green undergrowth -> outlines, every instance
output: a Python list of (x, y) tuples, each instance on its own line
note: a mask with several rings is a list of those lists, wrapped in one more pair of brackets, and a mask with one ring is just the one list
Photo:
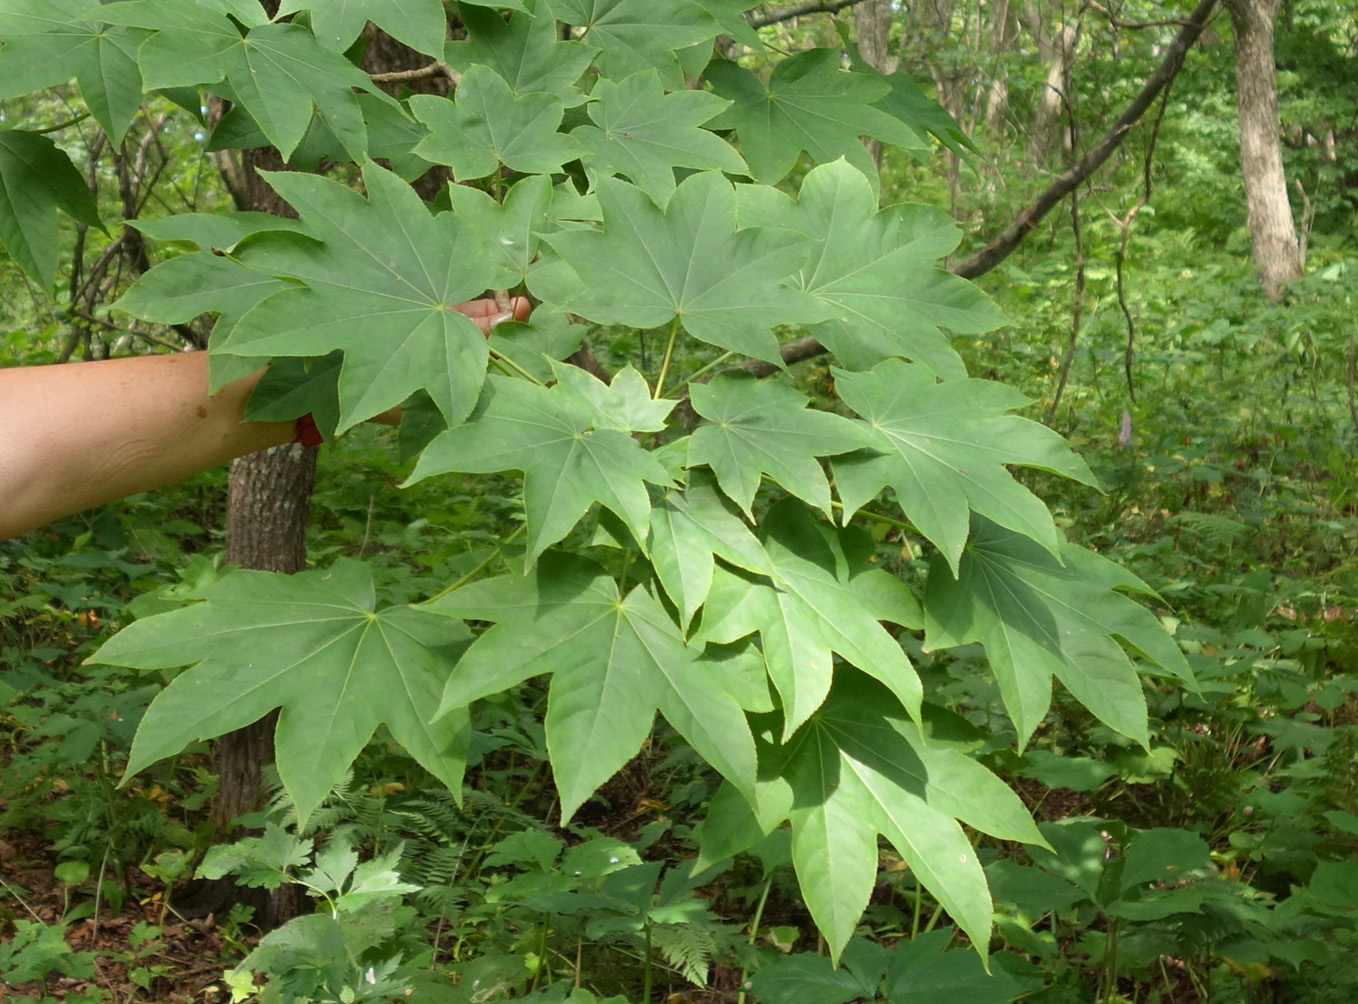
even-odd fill
[[(284, 796), (254, 821), (264, 834), (230, 846), (209, 846), (202, 810), (215, 785), (200, 748), (118, 786), (138, 718), (159, 687), (155, 677), (80, 664), (118, 625), (177, 606), (193, 587), (220, 575), (220, 488), (210, 477), (107, 508), (0, 548), (0, 654), (7, 705), (0, 829), (41, 833), (68, 882), (64, 915), (40, 926), (23, 912), (24, 889), (7, 883), (0, 976), (27, 989), (87, 970), (88, 957), (62, 949), (59, 928), (120, 907), (179, 876), (235, 874), (246, 885), (300, 883), (318, 911), (258, 940), (245, 913), (233, 918), (241, 954), (222, 959), (224, 999), (383, 1001), (403, 992), (431, 1001), (650, 999), (651, 995), (699, 986), (759, 1001), (929, 1000), (938, 987), (970, 987), (971, 1001), (1211, 1000), (1337, 1002), (1358, 985), (1346, 962), (1358, 889), (1358, 680), (1356, 675), (1353, 466), (1341, 384), (1270, 325), (1269, 309), (1237, 281), (1239, 311), (1224, 324), (1185, 312), (1172, 336), (1143, 335), (1138, 404), (1128, 405), (1111, 361), (1113, 331), (1082, 346), (1061, 418), (1107, 490), (1057, 493), (1053, 504), (1064, 533), (1126, 563), (1155, 589), (1199, 680), (1194, 691), (1147, 679), (1152, 731), (1149, 752), (1110, 730), (1073, 701), (1061, 698), (1022, 755), (979, 649), (929, 655), (910, 642), (930, 701), (953, 710), (938, 734), (1003, 774), (1031, 807), (1054, 854), (985, 839), (979, 845), (997, 908), (990, 977), (910, 870), (885, 847), (873, 900), (839, 969), (830, 967), (795, 888), (785, 830), (737, 858), (695, 864), (703, 814), (719, 780), (665, 730), (562, 830), (553, 825), (554, 797), (539, 714), (545, 691), (534, 681), (474, 707), (472, 752), (460, 806), (380, 731), (348, 775), (300, 830)], [(483, 480), (405, 491), (389, 433), (362, 429), (323, 455), (309, 545), (318, 564), (363, 555), (375, 566), (378, 592), (394, 603), (469, 571), (512, 530), (514, 501)], [(912, 542), (885, 524), (877, 528), (877, 562), (908, 577), (919, 572)], [(1027, 351), (993, 356), (1004, 371), (1025, 367)], [(1325, 308), (1321, 278), (1295, 293)], [(170, 973), (145, 968), (147, 1002)], [(1131, 415), (1132, 440), (1118, 444), (1122, 407)]]

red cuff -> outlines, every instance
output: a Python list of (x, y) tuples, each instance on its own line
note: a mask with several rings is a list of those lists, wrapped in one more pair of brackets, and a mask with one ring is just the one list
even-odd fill
[(293, 442), (298, 443), (306, 447), (315, 447), (321, 445), (324, 441), (323, 437), (315, 423), (313, 415), (309, 413), (297, 419), (296, 428), (296, 436)]

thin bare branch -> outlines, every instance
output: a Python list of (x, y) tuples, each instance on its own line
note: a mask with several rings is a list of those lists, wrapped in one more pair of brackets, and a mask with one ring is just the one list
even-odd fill
[[(1134, 125), (1178, 74), (1188, 49), (1198, 38), (1216, 7), (1218, 0), (1201, 0), (1168, 48), (1160, 64), (1116, 123), (1083, 158), (1060, 176), (982, 250), (951, 269), (958, 276), (973, 279), (993, 269), (1012, 253), (1048, 212), (1094, 173), (1121, 144)], [(814, 337), (809, 336), (784, 344), (779, 351), (785, 366), (825, 353), (825, 349)], [(759, 360), (748, 360), (739, 367), (760, 376), (772, 375), (778, 368)]]
[(441, 75), (447, 77), (456, 87), (460, 82), (461, 74), (446, 63), (439, 61), (415, 69), (369, 74), (370, 80), (379, 83), (398, 83), (430, 78)]
[(751, 25), (757, 28), (789, 20), (796, 17), (819, 13), (834, 13), (862, 2), (862, 0), (808, 0), (793, 6), (764, 14), (756, 15), (748, 18)]
[(1217, 4), (1217, 0), (1200, 0), (1199, 4), (1168, 48), (1160, 64), (1119, 119), (1089, 152), (1054, 181), (995, 238), (982, 250), (951, 269), (956, 274), (970, 280), (990, 271), (1012, 253), (1047, 213), (1097, 170), (1121, 144), (1132, 128), (1181, 69), (1187, 50), (1198, 38)]

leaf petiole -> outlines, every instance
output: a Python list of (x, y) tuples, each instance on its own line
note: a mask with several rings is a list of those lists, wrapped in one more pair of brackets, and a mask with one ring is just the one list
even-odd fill
[(685, 381), (686, 384), (692, 383), (724, 363), (736, 354), (734, 351), (728, 350), (719, 356), (692, 373)]
[[(481, 561), (474, 567), (458, 579), (435, 595), (417, 605), (432, 603), (457, 590), (471, 581), (485, 570), (502, 553), (498, 548), (493, 550)], [(504, 539), (501, 544), (506, 544), (512, 541), (525, 531), (526, 524), (521, 524)]]
[(507, 356), (506, 356), (492, 348), (489, 350), (491, 361), (508, 376), (517, 375), (540, 387), (545, 387), (546, 385), (524, 369)]
[(657, 378), (653, 399), (657, 400), (661, 398), (666, 377), (670, 366), (679, 328), (679, 315), (676, 315), (670, 325), (670, 330), (660, 371)]

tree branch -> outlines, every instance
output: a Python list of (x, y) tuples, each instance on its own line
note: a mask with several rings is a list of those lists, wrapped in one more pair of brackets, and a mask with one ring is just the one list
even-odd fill
[(407, 82), (441, 75), (446, 76), (456, 87), (460, 82), (461, 74), (446, 63), (439, 61), (416, 69), (374, 73), (369, 74), (370, 80), (380, 83), (388, 83)]
[(1048, 212), (1098, 169), (1121, 144), (1127, 134), (1181, 69), (1187, 49), (1197, 40), (1218, 0), (1200, 0), (1199, 4), (1168, 48), (1158, 68), (1146, 81), (1142, 89), (1114, 125), (1078, 162), (1061, 175), (983, 249), (951, 269), (958, 276), (973, 279), (991, 270), (1012, 253)]
[(762, 27), (789, 20), (796, 17), (818, 13), (834, 13), (862, 2), (862, 0), (808, 0), (793, 6), (765, 14), (749, 17), (750, 24), (756, 28)]
[[(952, 272), (964, 278), (973, 279), (993, 269), (1012, 253), (1048, 212), (1097, 170), (1120, 145), (1134, 125), (1179, 72), (1188, 49), (1199, 37), (1216, 5), (1218, 0), (1201, 0), (1168, 48), (1160, 64), (1122, 115), (1098, 143), (1077, 163), (1059, 177), (1032, 203), (1023, 209), (1012, 223), (979, 252), (952, 268)], [(811, 335), (781, 345), (780, 356), (786, 366), (822, 354), (826, 349)], [(779, 368), (760, 360), (747, 360), (738, 367), (761, 377), (776, 373)], [(840, 8), (857, 1), (838, 2), (833, 0), (812, 9)]]

